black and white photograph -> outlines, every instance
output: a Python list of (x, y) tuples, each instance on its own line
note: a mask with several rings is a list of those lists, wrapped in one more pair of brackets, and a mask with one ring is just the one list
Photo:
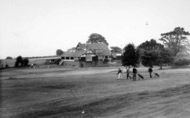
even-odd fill
[(0, 118), (190, 118), (190, 12), (190, 0), (0, 0)]

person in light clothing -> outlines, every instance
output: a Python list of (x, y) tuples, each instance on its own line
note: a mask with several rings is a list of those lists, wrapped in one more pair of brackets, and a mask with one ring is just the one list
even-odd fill
[(122, 71), (119, 67), (118, 71), (117, 75), (118, 75), (117, 79), (122, 79)]

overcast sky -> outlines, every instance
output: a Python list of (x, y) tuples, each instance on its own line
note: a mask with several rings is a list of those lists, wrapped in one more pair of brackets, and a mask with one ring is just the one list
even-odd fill
[(24, 56), (36, 56), (55, 55), (55, 51), (58, 49), (66, 50), (77, 45), (78, 41), (84, 43), (88, 40), (88, 36), (92, 33), (98, 33), (104, 36), (109, 43), (109, 46), (118, 46), (123, 48), (128, 43), (134, 43), (136, 46), (144, 41), (149, 40), (152, 38), (159, 39), (161, 33), (173, 30), (177, 26), (185, 27), (185, 30), (190, 31), (190, 0), (0, 0), (0, 59), (9, 56), (15, 57), (19, 55)]

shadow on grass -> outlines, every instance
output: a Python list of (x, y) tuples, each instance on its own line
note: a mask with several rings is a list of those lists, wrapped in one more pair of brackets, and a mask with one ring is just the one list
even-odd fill
[(75, 87), (75, 85), (73, 84), (57, 84), (55, 85), (51, 85), (43, 86), (40, 88), (53, 89), (70, 89)]

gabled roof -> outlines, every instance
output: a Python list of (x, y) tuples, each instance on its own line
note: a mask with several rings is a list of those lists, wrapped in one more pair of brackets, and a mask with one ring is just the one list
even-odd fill
[(76, 49), (85, 49), (86, 48), (86, 44), (83, 44), (79, 42), (76, 47)]
[(88, 53), (89, 54), (97, 54), (99, 57), (100, 55), (103, 56), (101, 55), (106, 56), (111, 55), (111, 54), (110, 50), (109, 50), (107, 45), (103, 43), (86, 43), (88, 44), (77, 43), (79, 44), (75, 47), (77, 48), (72, 48), (65, 52), (62, 56), (71, 57), (80, 57), (80, 56)]
[(83, 53), (84, 55), (86, 51), (84, 50), (79, 50), (75, 49), (75, 50), (65, 52), (62, 56), (69, 57), (80, 57)]
[(87, 49), (93, 51), (95, 54), (100, 55), (110, 55), (111, 53), (107, 45), (103, 43), (87, 43), (86, 46)]

